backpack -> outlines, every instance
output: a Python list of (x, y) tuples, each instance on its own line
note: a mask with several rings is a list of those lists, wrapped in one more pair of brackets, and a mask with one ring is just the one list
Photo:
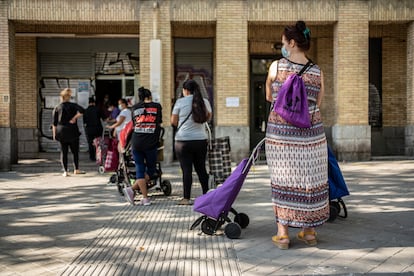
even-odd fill
[(275, 103), (273, 107), (273, 111), (277, 113), (285, 120), (289, 123), (297, 127), (302, 128), (307, 128), (311, 127), (311, 124), (309, 115), (307, 95), (305, 85), (303, 80), (301, 76), (304, 71), (313, 63), (310, 59), (299, 73), (290, 75), (285, 81), (278, 91), (278, 96)]

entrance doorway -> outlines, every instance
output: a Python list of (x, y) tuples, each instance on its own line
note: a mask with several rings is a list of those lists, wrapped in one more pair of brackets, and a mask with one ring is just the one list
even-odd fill
[(117, 105), (117, 101), (122, 97), (122, 84), (121, 80), (105, 79), (100, 79), (96, 80), (96, 89), (95, 93), (96, 99), (98, 105), (102, 102), (106, 94), (109, 96), (109, 101), (114, 104)]
[(97, 76), (96, 83), (96, 87), (95, 92), (96, 100), (98, 104), (103, 101), (105, 95), (109, 95), (109, 101), (117, 105), (118, 100), (122, 98), (126, 99), (129, 106), (131, 106), (136, 103), (137, 97), (137, 92), (139, 85), (139, 80), (138, 75), (133, 76), (117, 75), (106, 75), (104, 76)]
[(257, 144), (261, 140), (265, 137), (266, 127), (268, 117), (270, 108), (270, 103), (266, 101), (266, 80), (268, 69), (270, 65), (274, 59), (274, 57), (264, 56), (257, 57), (251, 57), (250, 68), (250, 137), (250, 148), (253, 149)]

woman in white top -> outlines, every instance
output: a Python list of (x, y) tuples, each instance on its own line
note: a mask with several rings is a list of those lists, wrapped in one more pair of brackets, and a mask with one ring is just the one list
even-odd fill
[(119, 139), (119, 134), (126, 124), (131, 121), (132, 115), (131, 117), (131, 112), (128, 108), (128, 105), (126, 100), (121, 98), (118, 102), (118, 107), (121, 111), (117, 117), (115, 123), (109, 126), (106, 127), (109, 129), (114, 129), (113, 137), (114, 136), (115, 138), (115, 136)]
[(208, 191), (208, 174), (206, 170), (205, 165), (207, 150), (207, 135), (205, 129), (204, 123), (211, 119), (211, 107), (209, 101), (203, 98), (198, 84), (194, 80), (190, 79), (184, 82), (183, 87), (183, 97), (177, 100), (172, 111), (171, 122), (172, 126), (178, 126), (175, 138), (175, 151), (183, 173), (183, 198), (178, 205), (191, 205), (190, 201), (192, 182), (192, 170), (193, 164), (202, 187), (203, 194)]

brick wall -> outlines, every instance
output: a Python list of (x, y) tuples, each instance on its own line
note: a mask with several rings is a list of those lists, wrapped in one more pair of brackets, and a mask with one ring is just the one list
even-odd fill
[[(73, 1), (51, 0), (10, 0), (10, 19), (14, 20), (15, 19), (32, 21), (45, 21), (76, 22), (83, 21), (87, 22), (110, 21), (139, 21), (139, 6), (142, 1), (132, 0), (106, 1), (97, 0), (91, 1)], [(152, 1), (143, 1), (146, 2), (150, 2), (152, 6)], [(5, 2), (9, 1), (1, 1)]]
[(368, 37), (369, 33), (368, 18), (368, 6), (366, 1), (352, 0), (347, 1), (339, 1), (338, 10), (338, 21), (335, 26), (334, 31), (334, 75), (335, 85), (334, 92), (336, 97), (335, 101), (337, 113), (336, 114), (336, 123), (342, 125), (367, 125), (368, 123), (368, 60)]
[[(408, 30), (403, 28), (406, 23), (414, 20), (414, 7), (411, 0), (323, 0), (307, 1), (265, 0), (198, 0), (160, 0), (158, 19), (158, 37), (162, 42), (162, 94), (164, 110), (164, 121), (167, 126), (171, 109), (170, 100), (173, 96), (174, 86), (172, 37), (215, 37), (214, 71), (216, 126), (248, 126), (249, 108), (249, 54), (272, 54), (271, 43), (279, 40), (282, 27), (299, 19), (305, 20), (312, 30), (313, 46), (309, 54), (321, 67), (325, 76), (326, 93), (322, 109), (325, 124), (329, 126), (339, 125), (368, 126), (368, 40), (376, 33), (383, 38), (384, 125), (397, 127), (414, 123), (412, 65), (413, 61), (412, 22)], [(120, 0), (116, 1), (9, 0), (0, 2), (0, 57), (3, 62), (0, 68), (0, 77), (6, 81), (0, 87), (0, 127), (34, 128), (38, 122), (32, 121), (38, 116), (30, 116), (30, 120), (21, 119), (20, 114), (25, 113), (31, 101), (36, 102), (37, 88), (36, 72), (30, 73), (20, 57), (16, 61), (18, 82), (15, 78), (14, 55), (31, 55), (29, 48), (35, 49), (35, 42), (28, 38), (18, 37), (14, 48), (14, 32), (97, 34), (140, 34), (140, 81), (142, 85), (149, 87), (149, 41), (153, 35), (153, 1)], [(226, 107), (226, 97), (239, 97), (240, 107)], [(15, 97), (24, 103), (17, 108), (17, 117), (14, 119)], [(26, 80), (32, 77), (34, 81), (25, 83), (20, 76), (21, 70)], [(397, 103), (407, 101), (407, 107), (397, 108)], [(35, 68), (36, 61), (32, 59), (28, 67)]]
[(18, 73), (18, 80), (16, 83), (16, 95), (17, 99), (16, 112), (16, 126), (19, 128), (36, 128), (38, 125), (37, 121), (38, 113), (37, 106), (38, 108), (37, 99), (38, 95), (37, 76), (37, 66), (36, 39), (27, 37), (17, 37), (15, 50), (16, 52), (16, 70)]
[(407, 36), (407, 57), (406, 61), (407, 71), (407, 83), (406, 87), (407, 93), (407, 125), (414, 125), (414, 22), (412, 22), (408, 25)]
[(157, 30), (157, 39), (161, 39), (162, 57), (162, 77), (161, 81), (163, 112), (164, 124), (169, 126), (169, 119), (171, 112), (171, 107), (170, 103), (173, 96), (174, 86), (172, 79), (174, 72), (172, 58), (173, 58), (172, 51), (171, 26), (170, 21), (169, 5), (161, 5), (157, 11), (153, 9), (152, 1), (146, 1), (141, 4), (141, 16), (142, 20), (140, 22), (140, 47), (139, 51), (140, 59), (140, 85), (150, 88), (150, 40), (154, 38), (154, 30), (153, 19), (154, 15), (158, 19)]
[[(219, 1), (217, 10), (216, 57), (216, 66), (215, 75), (216, 85), (215, 89), (216, 93), (216, 124), (222, 126), (247, 126), (249, 121), (249, 88), (248, 84), (249, 74), (248, 48), (247, 31), (247, 21), (243, 14), (246, 12), (245, 1)], [(239, 107), (226, 107), (226, 97), (235, 97), (239, 98)]]
[(1, 62), (0, 71), (0, 78), (2, 81), (0, 87), (0, 127), (10, 127), (12, 123), (11, 117), (10, 106), (12, 100), (11, 98), (12, 86), (14, 79), (13, 71), (13, 66), (10, 62), (14, 60), (13, 41), (13, 37), (11, 37), (13, 34), (10, 29), (12, 25), (8, 23), (7, 16), (8, 15), (7, 2), (2, 0), (0, 3), (0, 58)]
[(403, 126), (406, 124), (407, 106), (406, 81), (407, 79), (406, 70), (407, 66), (406, 59), (407, 55), (406, 40), (406, 27), (403, 25), (389, 25), (382, 27), (383, 31), (382, 48), (382, 70), (383, 74), (382, 83), (382, 100), (383, 122), (383, 126)]

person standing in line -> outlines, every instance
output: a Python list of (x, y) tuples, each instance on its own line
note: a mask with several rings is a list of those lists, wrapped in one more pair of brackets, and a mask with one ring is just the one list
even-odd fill
[(139, 99), (140, 101), (132, 107), (133, 119), (132, 146), (132, 151), (135, 163), (136, 173), (136, 182), (130, 187), (126, 187), (124, 190), (124, 194), (127, 200), (131, 205), (135, 204), (134, 200), (136, 191), (139, 189), (143, 197), (139, 204), (146, 206), (151, 205), (151, 201), (148, 197), (147, 182), (156, 178), (157, 178), (156, 172), (157, 150), (159, 143), (162, 119), (162, 108), (160, 104), (152, 101), (152, 96), (150, 90), (140, 87), (138, 93)]
[[(273, 242), (279, 249), (288, 249), (290, 243), (288, 227), (302, 228), (296, 238), (311, 246), (317, 244), (315, 227), (322, 225), (329, 217), (328, 168), (328, 155), (327, 144), (320, 108), (324, 93), (323, 74), (319, 66), (313, 64), (301, 75), (305, 84), (311, 124), (310, 128), (301, 128), (291, 125), (271, 109), (268, 119), (266, 134), (266, 156), (271, 178), (272, 200), (277, 227), (277, 234), (271, 238)], [(294, 25), (286, 26), (282, 34), (282, 52), (283, 58), (272, 63), (269, 69), (266, 84), (266, 100), (274, 104), (277, 98), (279, 89), (284, 82), (291, 74), (298, 73), (309, 61), (306, 54), (310, 47), (311, 38), (310, 33), (304, 21), (299, 21)]]
[(183, 97), (177, 100), (173, 108), (171, 119), (171, 124), (178, 127), (175, 136), (175, 150), (178, 161), (179, 160), (183, 175), (183, 199), (177, 203), (180, 205), (191, 205), (190, 197), (193, 179), (192, 178), (192, 170), (193, 164), (201, 185), (203, 194), (207, 193), (208, 189), (208, 174), (205, 166), (207, 151), (207, 135), (204, 123), (210, 120), (212, 112), (210, 104), (208, 100), (203, 98), (199, 86), (196, 81), (189, 79), (183, 83)]
[(107, 111), (109, 115), (106, 119), (106, 122), (110, 124), (115, 123), (117, 118), (121, 111), (121, 109), (118, 104), (118, 106), (113, 102), (109, 102), (108, 104)]
[(109, 95), (107, 94), (105, 94), (103, 99), (100, 99), (102, 100), (98, 102), (98, 108), (103, 119), (104, 120), (106, 121), (110, 116), (111, 115), (111, 111), (108, 110), (110, 101), (109, 100)]
[(85, 128), (85, 132), (87, 137), (89, 156), (90, 161), (96, 161), (96, 150), (93, 141), (96, 137), (102, 136), (103, 129), (101, 121), (102, 117), (99, 110), (96, 106), (94, 97), (89, 97), (89, 105), (84, 114), (83, 120)]
[(71, 89), (67, 88), (60, 92), (61, 102), (53, 111), (53, 124), (52, 122), (53, 140), (59, 141), (61, 146), (61, 163), (64, 171), (63, 175), (64, 177), (68, 176), (68, 151), (70, 147), (73, 156), (74, 170), (74, 174), (84, 174), (84, 171), (79, 170), (79, 140), (80, 132), (77, 123), (77, 119), (81, 117), (85, 111), (82, 107), (75, 103), (70, 102), (72, 93)]
[(114, 131), (113, 136), (118, 138), (119, 141), (119, 134), (126, 124), (131, 121), (132, 116), (131, 115), (131, 111), (128, 107), (127, 101), (124, 99), (120, 99), (118, 102), (118, 106), (119, 110), (121, 110), (119, 114), (116, 118), (116, 119), (115, 123), (109, 126), (106, 127), (109, 129), (114, 129)]

